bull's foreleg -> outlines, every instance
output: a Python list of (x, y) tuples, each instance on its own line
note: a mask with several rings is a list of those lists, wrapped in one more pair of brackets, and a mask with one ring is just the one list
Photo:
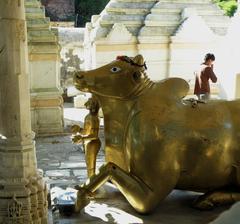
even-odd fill
[(194, 202), (193, 206), (198, 209), (203, 210), (209, 210), (214, 208), (217, 206), (231, 204), (235, 202), (240, 201), (240, 192), (228, 191), (212, 191), (214, 192), (209, 192), (201, 196)]
[(143, 213), (149, 212), (153, 208), (157, 205), (158, 199), (154, 196), (152, 191), (149, 186), (147, 186), (144, 182), (133, 175), (124, 171), (113, 163), (108, 163), (99, 168), (99, 173), (91, 177), (85, 184), (81, 185), (78, 189), (77, 200), (75, 206), (76, 213), (78, 212), (83, 208), (91, 201), (89, 196), (107, 181), (110, 180), (114, 183), (129, 202), (138, 212)]

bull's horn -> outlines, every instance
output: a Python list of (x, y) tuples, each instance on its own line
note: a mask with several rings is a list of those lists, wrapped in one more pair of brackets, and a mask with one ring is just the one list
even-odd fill
[(139, 65), (143, 66), (144, 64), (144, 59), (142, 55), (138, 55), (133, 58), (133, 62), (137, 64), (138, 65)]

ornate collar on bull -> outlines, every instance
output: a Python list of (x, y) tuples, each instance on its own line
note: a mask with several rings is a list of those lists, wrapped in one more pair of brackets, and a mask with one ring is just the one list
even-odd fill
[[(92, 72), (93, 75), (86, 77), (83, 72), (75, 74), (75, 86), (79, 89), (83, 89), (88, 92), (101, 96), (111, 98), (122, 100), (126, 100), (133, 99), (137, 97), (143, 93), (145, 89), (147, 89), (154, 85), (154, 84), (147, 76), (145, 71), (147, 68), (142, 55), (138, 55), (132, 58), (127, 56), (117, 56), (116, 60)], [(111, 87), (116, 86), (116, 91)], [(101, 78), (102, 82), (96, 82)]]

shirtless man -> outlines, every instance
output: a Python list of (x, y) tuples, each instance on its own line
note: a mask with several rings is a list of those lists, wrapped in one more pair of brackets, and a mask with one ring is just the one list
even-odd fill
[(95, 174), (96, 164), (96, 158), (101, 146), (101, 142), (98, 136), (100, 122), (98, 117), (99, 105), (98, 101), (94, 98), (90, 98), (85, 104), (86, 107), (89, 111), (84, 120), (84, 126), (85, 127), (81, 128), (77, 125), (73, 125), (71, 128), (72, 133), (73, 133), (72, 137), (72, 141), (77, 144), (82, 143), (84, 147), (85, 157), (87, 168), (88, 177), (90, 178), (91, 176)]

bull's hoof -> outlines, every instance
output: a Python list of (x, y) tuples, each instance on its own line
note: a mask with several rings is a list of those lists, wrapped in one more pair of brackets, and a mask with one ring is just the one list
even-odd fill
[(201, 197), (197, 199), (197, 200), (193, 202), (193, 207), (200, 210), (210, 210), (214, 209), (215, 205), (214, 207), (214, 203), (207, 199), (202, 199)]
[(79, 188), (78, 190), (77, 197), (75, 205), (75, 212), (78, 213), (85, 207), (90, 203), (90, 198), (87, 193), (85, 189), (83, 188)]

